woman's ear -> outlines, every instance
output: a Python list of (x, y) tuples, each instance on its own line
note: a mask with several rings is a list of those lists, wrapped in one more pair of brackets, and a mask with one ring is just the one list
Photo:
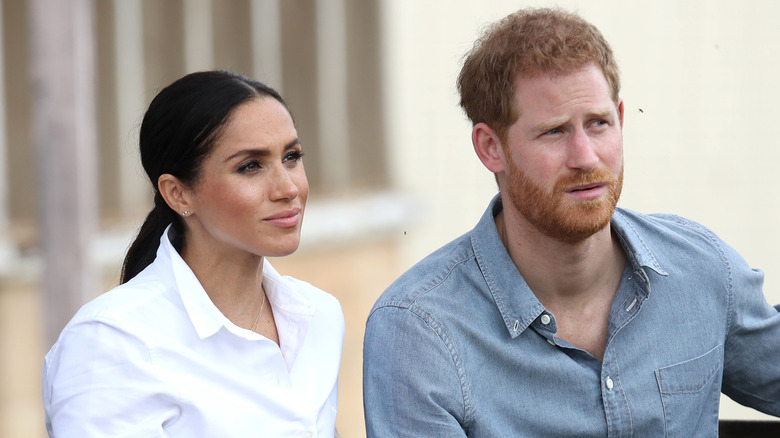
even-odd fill
[(187, 216), (194, 211), (189, 199), (189, 192), (187, 188), (179, 179), (172, 175), (168, 174), (163, 174), (158, 179), (157, 183), (159, 192), (169, 207), (180, 215)]
[(487, 169), (496, 174), (504, 172), (506, 167), (502, 144), (497, 134), (491, 127), (484, 123), (478, 123), (473, 127), (472, 134), (472, 141), (474, 149), (480, 160)]

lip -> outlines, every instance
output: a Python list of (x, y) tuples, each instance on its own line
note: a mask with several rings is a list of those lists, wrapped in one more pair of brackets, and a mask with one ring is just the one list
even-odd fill
[(571, 187), (566, 189), (565, 193), (570, 196), (582, 201), (597, 199), (605, 193), (607, 188), (607, 183), (603, 182), (595, 182)]
[(283, 228), (289, 228), (297, 226), (300, 221), (300, 214), (301, 208), (297, 207), (287, 209), (274, 214), (265, 218), (264, 222), (268, 223), (275, 226)]

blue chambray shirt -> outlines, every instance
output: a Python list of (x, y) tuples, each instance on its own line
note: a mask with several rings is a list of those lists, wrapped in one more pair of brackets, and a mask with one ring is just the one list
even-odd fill
[(627, 265), (610, 311), (606, 348), (602, 363), (586, 352), (556, 337), (556, 319), (531, 292), (507, 253), (495, 228), (494, 217), (502, 208), (496, 196), (475, 229), (428, 256), (391, 285), (378, 300), (368, 318), (364, 349), (364, 398), (368, 437), (676, 437), (715, 437), (718, 433), (719, 396), (721, 391), (741, 403), (778, 417), (780, 413), (780, 307), (769, 306), (762, 291), (763, 272), (751, 269), (739, 254), (703, 226), (673, 215), (645, 215), (617, 208), (611, 223), (627, 255)]

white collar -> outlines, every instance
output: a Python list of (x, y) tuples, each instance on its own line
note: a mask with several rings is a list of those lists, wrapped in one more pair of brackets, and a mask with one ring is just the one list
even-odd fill
[[(212, 336), (224, 327), (233, 334), (249, 339), (261, 339), (261, 335), (237, 326), (224, 316), (211, 300), (195, 275), (170, 242), (176, 237), (176, 231), (169, 225), (163, 233), (157, 255), (157, 260), (170, 265), (175, 286), (179, 293), (185, 309), (198, 335), (202, 339)], [(309, 321), (316, 313), (316, 305), (298, 288), (292, 286), (288, 278), (280, 275), (273, 267), (268, 260), (264, 258), (263, 271), (263, 284), (269, 303), (274, 308), (274, 315), (281, 342), (286, 342), (292, 350), (297, 350), (294, 339), (305, 335)], [(295, 357), (289, 357), (288, 364), (293, 362)], [(287, 330), (292, 330), (297, 333), (292, 333)]]

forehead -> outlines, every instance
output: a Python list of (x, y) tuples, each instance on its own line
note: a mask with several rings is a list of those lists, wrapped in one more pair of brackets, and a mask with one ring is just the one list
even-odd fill
[(288, 111), (280, 102), (270, 97), (259, 97), (243, 103), (234, 109), (223, 128), (221, 134), (215, 144), (215, 153), (228, 149), (242, 147), (270, 148), (278, 144), (284, 144), (297, 135), (292, 119)]
[(594, 65), (589, 65), (578, 70), (562, 73), (540, 73), (532, 75), (519, 75), (515, 80), (515, 89), (514, 104), (520, 117), (541, 116), (547, 113), (554, 113), (587, 107), (600, 112), (615, 108), (608, 83), (602, 71)]

